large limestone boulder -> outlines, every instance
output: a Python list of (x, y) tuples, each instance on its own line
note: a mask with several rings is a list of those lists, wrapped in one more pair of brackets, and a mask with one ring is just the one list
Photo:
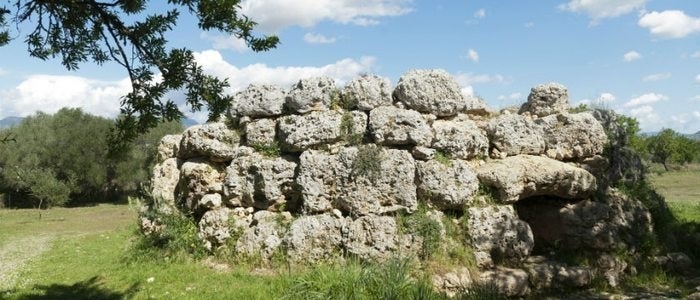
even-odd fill
[(426, 119), (418, 112), (414, 110), (409, 110), (388, 106), (383, 106), (374, 109), (370, 112), (369, 123), (369, 130), (376, 143), (384, 145), (413, 145), (430, 146), (433, 136), (431, 129)]
[(342, 256), (343, 238), (342, 232), (347, 226), (347, 220), (330, 214), (303, 216), (293, 221), (288, 232), (283, 239), (283, 244), (286, 248), (289, 259), (293, 261), (306, 262), (312, 263), (326, 261)]
[(519, 219), (513, 207), (509, 205), (501, 206), (472, 207), (468, 209), (468, 233), (475, 251), (474, 255), (479, 266), (492, 266), (495, 260), (506, 260), (510, 259), (521, 260), (527, 257), (534, 247), (534, 240), (532, 231), (527, 223)]
[(287, 230), (286, 223), (291, 221), (291, 216), (286, 216), (283, 214), (266, 211), (258, 211), (253, 214), (251, 225), (243, 230), (240, 234), (240, 236), (236, 242), (236, 252), (245, 256), (254, 258), (269, 259), (279, 250), (282, 243), (282, 237), (286, 234)]
[(479, 186), (479, 182), (475, 174), (466, 162), (461, 160), (456, 159), (447, 164), (433, 160), (416, 162), (416, 171), (418, 197), (429, 201), (437, 208), (442, 210), (451, 209), (462, 209), (470, 203)]
[(451, 75), (443, 70), (411, 70), (402, 76), (399, 81), (394, 92), (395, 97), (409, 108), (416, 110), (422, 113), (429, 113), (440, 117), (456, 115), (459, 112), (464, 110), (466, 102), (461, 92), (459, 85)]
[(546, 148), (543, 129), (538, 125), (532, 119), (522, 115), (512, 114), (502, 114), (489, 122), (486, 128), (489, 140), (493, 148), (492, 156), (504, 158), (503, 157), (523, 154), (538, 155), (544, 153)]
[(509, 297), (525, 296), (530, 293), (528, 273), (521, 269), (508, 268), (504, 267), (499, 267), (481, 273), (477, 281), (481, 285), (494, 288), (496, 291)]
[(561, 247), (572, 249), (588, 248), (595, 250), (610, 251), (623, 248), (632, 249), (638, 249), (652, 230), (651, 224), (652, 222), (650, 213), (641, 202), (630, 198), (614, 189), (608, 189), (601, 201), (584, 200), (577, 203), (567, 205), (561, 209), (563, 234)]
[(433, 122), (432, 127), (434, 134), (432, 145), (433, 148), (438, 149), (449, 154), (454, 158), (462, 159), (466, 160), (487, 155), (489, 146), (489, 142), (485, 134), (481, 129), (477, 127), (476, 123), (470, 120), (450, 121), (452, 120), (437, 120)]
[(414, 254), (419, 250), (421, 241), (415, 237), (410, 235), (400, 233), (395, 218), (387, 216), (381, 216), (371, 215), (361, 217), (353, 221), (349, 225), (345, 242), (345, 248), (348, 254), (353, 255), (363, 260), (386, 260), (393, 257), (400, 256), (409, 257)]
[(392, 103), (392, 89), (390, 80), (387, 78), (374, 75), (368, 75), (356, 78), (347, 83), (343, 90), (344, 101), (349, 102), (350, 103), (345, 103), (350, 107), (365, 111), (369, 111), (380, 106), (390, 106)]
[(323, 111), (313, 112), (303, 115), (290, 115), (282, 117), (278, 120), (279, 128), (278, 136), (282, 148), (287, 151), (298, 152), (320, 146), (339, 142), (348, 135), (364, 135), (367, 125), (367, 115), (358, 111), (347, 112), (343, 111), (334, 110), (332, 111)]
[(575, 251), (585, 249), (600, 252), (622, 249), (632, 253), (638, 250), (651, 232), (651, 218), (647, 209), (638, 201), (629, 198), (610, 188), (600, 197), (594, 200), (588, 199), (575, 202), (571, 202), (564, 199), (547, 197), (530, 199), (518, 202), (516, 206), (519, 217), (530, 225), (536, 240), (535, 242), (541, 251)]
[(220, 246), (225, 244), (228, 239), (231, 238), (231, 233), (241, 232), (250, 226), (252, 219), (252, 214), (248, 211), (242, 208), (231, 209), (224, 207), (209, 210), (203, 215), (198, 224), (198, 236), (204, 243), (205, 248), (212, 250)]
[(232, 109), (237, 116), (262, 117), (266, 117), (277, 116), (282, 114), (286, 96), (286, 91), (281, 87), (273, 85), (263, 84), (259, 85), (255, 84), (251, 84), (245, 89), (236, 94), (232, 103)]
[(459, 268), (439, 274), (434, 274), (432, 277), (432, 283), (434, 288), (438, 291), (444, 293), (451, 298), (459, 293), (469, 289), (472, 285), (473, 280), (472, 279), (468, 268), (464, 267), (459, 267)]
[(543, 195), (552, 196), (569, 199), (583, 199), (593, 194), (597, 187), (595, 177), (586, 170), (558, 161), (544, 157), (525, 155), (519, 155), (490, 161), (477, 169), (477, 175), (482, 184), (495, 188), (498, 195), (494, 195), (502, 203), (513, 203), (519, 200), (534, 196)]
[(163, 161), (169, 158), (177, 157), (177, 153), (179, 149), (182, 136), (180, 133), (175, 135), (166, 135), (161, 138), (157, 147), (157, 161)]
[(256, 145), (271, 145), (275, 143), (277, 122), (273, 119), (263, 118), (261, 119), (253, 120), (245, 125), (246, 144), (251, 146)]
[(226, 169), (226, 173), (224, 181), (224, 195), (227, 203), (232, 206), (254, 207), (258, 209), (267, 209), (271, 206), (285, 204), (293, 190), (294, 178), (296, 163), (288, 158), (282, 157), (269, 158), (260, 154), (247, 147), (240, 147), (240, 155), (234, 159)]
[(569, 266), (565, 264), (553, 261), (549, 261), (542, 257), (531, 257), (524, 265), (529, 276), (529, 280), (535, 289), (544, 289), (562, 287), (584, 287), (590, 285), (594, 276), (594, 272), (590, 267), (580, 266)]
[(187, 129), (183, 134), (179, 149), (177, 153), (179, 158), (186, 159), (197, 157), (206, 157), (211, 160), (217, 162), (222, 162), (229, 161), (234, 157), (236, 148), (239, 142), (239, 136), (235, 131), (230, 129), (223, 123), (208, 123), (206, 124), (193, 126)]
[(538, 85), (532, 88), (530, 94), (526, 103), (522, 105), (519, 112), (520, 114), (529, 113), (529, 114), (541, 117), (554, 114), (566, 113), (569, 108), (569, 104), (568, 89), (563, 85), (556, 83), (549, 83)]
[(204, 195), (212, 193), (223, 193), (224, 170), (224, 166), (199, 158), (185, 161), (180, 168), (181, 177), (181, 181), (183, 189), (183, 201), (187, 208), (193, 211), (198, 209), (197, 205)]
[(170, 212), (175, 207), (176, 201), (177, 186), (180, 179), (180, 170), (179, 168), (182, 163), (182, 161), (176, 158), (169, 158), (157, 164), (153, 167), (153, 173), (151, 177), (151, 194), (154, 200), (157, 209), (162, 212)]
[(307, 113), (313, 111), (324, 111), (329, 109), (334, 97), (339, 98), (340, 94), (333, 79), (328, 77), (314, 77), (310, 78), (302, 79), (293, 85), (286, 98), (286, 107), (291, 111), (300, 114)]
[(359, 216), (371, 214), (383, 214), (399, 210), (403, 210), (411, 212), (417, 208), (416, 187), (414, 182), (415, 172), (415, 164), (410, 152), (403, 150), (376, 148), (368, 145), (360, 148), (354, 147), (342, 148), (338, 154), (331, 154), (322, 151), (308, 150), (301, 154), (298, 175), (296, 179), (297, 184), (300, 188), (303, 205), (303, 210), (307, 213), (327, 212), (334, 208), (340, 209), (353, 216)]
[(603, 127), (588, 111), (583, 113), (571, 114), (566, 113), (553, 115), (538, 119), (537, 123), (542, 126), (545, 134), (546, 151), (546, 155), (552, 158), (559, 160), (577, 159), (589, 157), (602, 153), (607, 140), (607, 136)]

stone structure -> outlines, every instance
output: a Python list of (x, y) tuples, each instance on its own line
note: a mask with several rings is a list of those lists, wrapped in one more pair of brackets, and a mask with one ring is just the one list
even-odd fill
[[(575, 287), (587, 286), (596, 273), (617, 284), (622, 265), (602, 254), (621, 249), (636, 251), (643, 236), (651, 231), (649, 214), (642, 204), (606, 186), (609, 162), (602, 152), (608, 138), (601, 122), (609, 119), (598, 113), (569, 113), (567, 88), (555, 83), (535, 87), (519, 114), (488, 112), (480, 101), (463, 97), (455, 80), (442, 70), (415, 70), (403, 75), (393, 92), (389, 79), (366, 75), (338, 88), (330, 78), (305, 78), (288, 89), (267, 85), (252, 85), (237, 95), (227, 123), (211, 123), (188, 128), (181, 136), (165, 136), (158, 148), (159, 163), (154, 169), (152, 194), (161, 213), (180, 213), (196, 218), (199, 236), (210, 250), (231, 246), (235, 253), (267, 259), (280, 254), (295, 262), (319, 262), (351, 256), (369, 260), (384, 260), (394, 256), (422, 256), (432, 237), (411, 230), (401, 219), (421, 212), (440, 223), (440, 238), (472, 249), (482, 272), (460, 268), (435, 276), (435, 287), (448, 292), (473, 283), (492, 284), (512, 296), (523, 296), (533, 289), (560, 283)], [(599, 266), (605, 270), (564, 265), (548, 259), (533, 263), (531, 255), (547, 255), (551, 244), (601, 253)], [(447, 237), (446, 221), (458, 225), (464, 237)], [(156, 220), (143, 220), (144, 228), (156, 232), (162, 227)]]

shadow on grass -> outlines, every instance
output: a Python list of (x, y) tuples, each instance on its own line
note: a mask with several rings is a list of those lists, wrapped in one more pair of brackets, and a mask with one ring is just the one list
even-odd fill
[(75, 300), (80, 299), (103, 299), (107, 300), (116, 299), (130, 299), (139, 289), (139, 284), (135, 283), (125, 291), (114, 291), (107, 288), (103, 287), (98, 276), (89, 279), (75, 283), (71, 285), (64, 284), (36, 285), (30, 288), (33, 294), (27, 294), (13, 295), (16, 291), (8, 291), (0, 292), (0, 298), (10, 295), (11, 299), (33, 300), (36, 299), (58, 299), (56, 300), (67, 299)]

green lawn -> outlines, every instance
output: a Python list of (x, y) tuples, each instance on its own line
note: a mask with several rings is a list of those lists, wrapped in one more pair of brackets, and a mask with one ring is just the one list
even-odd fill
[(700, 223), (700, 164), (686, 166), (669, 172), (664, 172), (654, 173), (650, 175), (650, 179), (653, 185), (660, 194), (664, 196), (667, 202), (675, 215), (680, 221), (687, 222), (696, 222)]
[(30, 210), (0, 210), (0, 251), (8, 252), (8, 245), (21, 250), (13, 255), (5, 254), (6, 260), (21, 260), (26, 252), (22, 244), (27, 242), (27, 237), (45, 237), (40, 240), (47, 250), (32, 255), (32, 259), (22, 261), (16, 271), (17, 275), (12, 286), (0, 288), (0, 298), (5, 299), (92, 299), (193, 299), (268, 299), (278, 297), (282, 294), (282, 286), (289, 286), (288, 276), (271, 276), (269, 271), (262, 275), (256, 275), (248, 269), (238, 268), (216, 271), (211, 264), (186, 260), (169, 262), (164, 259), (137, 253), (130, 248), (136, 228), (136, 213), (127, 206), (103, 205), (89, 208), (58, 208), (44, 211)]

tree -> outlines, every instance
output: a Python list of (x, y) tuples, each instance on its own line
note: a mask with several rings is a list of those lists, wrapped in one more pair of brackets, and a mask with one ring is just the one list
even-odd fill
[(700, 151), (693, 140), (690, 139), (677, 133), (671, 129), (664, 129), (656, 135), (648, 138), (647, 147), (653, 161), (663, 164), (666, 171), (670, 170), (667, 163), (671, 162), (683, 164), (691, 162), (698, 156)]
[[(108, 154), (109, 144), (106, 135), (114, 124), (112, 120), (86, 114), (79, 109), (68, 109), (64, 108), (52, 116), (42, 113), (27, 118), (18, 126), (1, 131), (0, 134), (11, 134), (17, 141), (0, 147), (0, 192), (11, 193), (14, 199), (22, 199), (26, 206), (48, 207), (91, 202), (100, 202), (118, 199), (121, 195), (135, 191), (141, 183), (149, 179), (158, 141), (163, 135), (182, 131), (182, 126), (176, 122), (162, 123), (147, 134), (141, 136), (123, 153), (117, 157)], [(21, 201), (14, 200), (17, 205)]]
[(167, 0), (167, 12), (146, 15), (148, 0), (121, 0), (107, 1), (85, 0), (14, 0), (14, 4), (0, 9), (0, 47), (10, 41), (9, 28), (13, 24), (18, 27), (26, 22), (34, 29), (24, 38), (30, 55), (43, 60), (59, 57), (67, 70), (77, 70), (82, 63), (91, 61), (100, 65), (109, 61), (115, 62), (123, 67), (131, 80), (132, 91), (121, 99), (121, 116), (117, 122), (117, 129), (111, 136), (111, 142), (133, 141), (139, 133), (143, 133), (164, 120), (178, 120), (183, 114), (172, 100), (164, 99), (167, 92), (181, 90), (185, 92), (186, 102), (194, 112), (206, 105), (210, 119), (216, 118), (230, 106), (231, 97), (222, 93), (228, 82), (205, 74), (194, 58), (192, 51), (186, 48), (170, 49), (164, 35), (175, 26), (182, 10), (197, 16), (199, 27), (204, 30), (218, 30), (244, 40), (253, 51), (265, 51), (275, 47), (280, 40), (275, 36), (258, 37), (253, 34), (254, 22), (238, 12), (240, 0)]
[(616, 121), (618, 125), (625, 129), (626, 140), (624, 142), (624, 146), (628, 146), (636, 152), (642, 156), (646, 151), (646, 142), (643, 136), (639, 134), (641, 130), (639, 126), (639, 122), (634, 118), (619, 114), (617, 117)]
[(693, 140), (687, 137), (682, 135), (678, 135), (675, 141), (675, 150), (672, 156), (672, 161), (683, 164), (689, 163), (695, 160), (698, 155), (700, 155), (700, 149), (698, 149), (697, 143)]
[(677, 133), (671, 129), (666, 128), (668, 129), (664, 129), (656, 135), (648, 138), (648, 150), (651, 156), (653, 162), (661, 163), (666, 171), (669, 171), (668, 164), (669, 160), (673, 154), (675, 150), (675, 140)]

